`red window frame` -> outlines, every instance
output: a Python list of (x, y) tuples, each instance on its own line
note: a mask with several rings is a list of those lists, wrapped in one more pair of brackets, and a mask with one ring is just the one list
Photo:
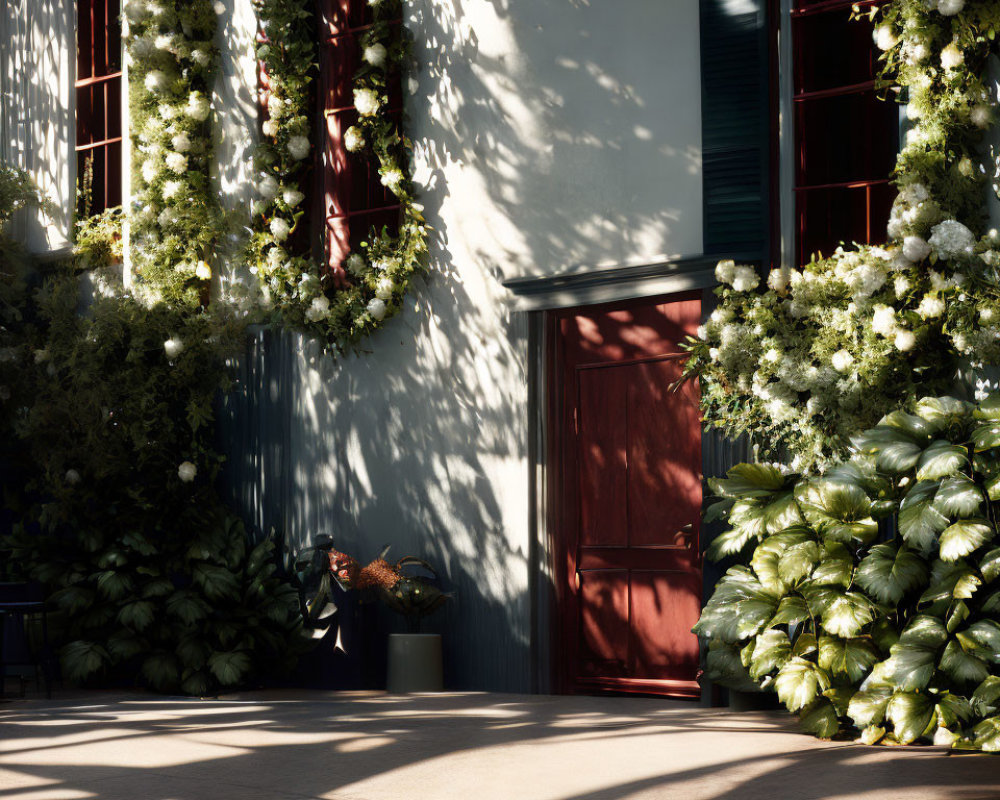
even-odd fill
[(78, 186), (85, 191), (88, 183), (91, 196), (88, 204), (82, 190), (78, 205), (78, 213), (87, 216), (122, 204), (122, 159), (123, 137), (122, 114), (122, 71), (121, 0), (77, 0), (77, 71), (75, 85), (76, 115), (76, 152)]
[(796, 227), (795, 262), (804, 265), (816, 251), (828, 256), (841, 241), (874, 244), (883, 242), (895, 192), (889, 181), (898, 148), (898, 106), (890, 99), (879, 99), (875, 81), (879, 70), (878, 51), (872, 40), (872, 22), (850, 19), (852, 6), (864, 11), (878, 4), (878, 0), (794, 0), (790, 16), (793, 78), (792, 115), (794, 134), (794, 170), (793, 185)]
[[(353, 101), (353, 78), (361, 64), (360, 39), (373, 23), (372, 11), (367, 0), (320, 0), (320, 104), (323, 114), (324, 141), (321, 176), (323, 207), (323, 225), (326, 262), (332, 275), (340, 282), (346, 281), (345, 260), (368, 236), (371, 229), (381, 230), (384, 225), (394, 236), (398, 231), (401, 205), (395, 195), (381, 184), (377, 159), (370, 153), (351, 153), (346, 150), (342, 135), (359, 119)], [(402, 115), (402, 96), (400, 75), (390, 76), (389, 102), (386, 111), (398, 124)], [(402, 18), (393, 18), (390, 25), (402, 25)]]

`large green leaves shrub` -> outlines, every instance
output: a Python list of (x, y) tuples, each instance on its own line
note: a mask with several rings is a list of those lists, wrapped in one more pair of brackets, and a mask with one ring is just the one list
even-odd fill
[(56, 612), (52, 617), (52, 637), (60, 647), (64, 676), (77, 683), (142, 684), (161, 690), (202, 695), (276, 676), (289, 667), (306, 646), (298, 590), (280, 568), (273, 541), (251, 542), (239, 520), (227, 509), (215, 484), (222, 458), (214, 422), (214, 401), (230, 386), (225, 362), (239, 344), (242, 326), (223, 312), (205, 313), (161, 304), (150, 307), (119, 291), (106, 291), (110, 274), (90, 274), (97, 291), (89, 301), (80, 272), (95, 260), (41, 264), (0, 234), (0, 486), (0, 577), (37, 579), (48, 588)]
[(853, 733), (866, 742), (907, 743), (922, 741), (1000, 752), (1000, 540), (996, 539), (1000, 478), (1000, 395), (977, 405), (948, 397), (922, 399), (912, 414), (896, 411), (853, 440), (855, 456), (817, 477), (803, 477), (766, 464), (741, 464), (710, 484), (720, 499), (705, 512), (708, 519), (725, 519), (730, 527), (708, 549), (710, 559), (736, 558), (718, 584), (694, 631), (708, 640), (708, 675), (732, 687), (757, 686), (775, 692), (790, 712), (798, 712), (803, 728), (823, 738)]

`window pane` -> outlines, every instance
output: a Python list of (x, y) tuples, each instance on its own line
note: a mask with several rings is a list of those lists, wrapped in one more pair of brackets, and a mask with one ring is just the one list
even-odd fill
[(872, 91), (839, 96), (814, 98), (796, 103), (796, 117), (798, 169), (796, 186), (808, 186), (888, 178), (894, 166), (897, 149), (898, 127), (898, 107), (894, 102), (879, 100)]
[(886, 180), (879, 184), (861, 187), (806, 190), (797, 193), (796, 202), (799, 225), (799, 264), (806, 263), (812, 254), (819, 251), (828, 257), (840, 243), (876, 244), (885, 241), (890, 209), (896, 191)]
[(867, 19), (851, 21), (849, 9), (839, 9), (795, 18), (792, 25), (792, 35), (796, 53), (795, 90), (796, 94), (858, 84), (873, 80), (880, 66), (877, 51), (872, 46), (873, 24)]

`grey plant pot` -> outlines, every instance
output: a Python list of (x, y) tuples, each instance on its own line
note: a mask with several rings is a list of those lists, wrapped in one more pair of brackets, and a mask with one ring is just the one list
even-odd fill
[(387, 690), (391, 693), (439, 692), (443, 689), (441, 637), (439, 634), (389, 634)]

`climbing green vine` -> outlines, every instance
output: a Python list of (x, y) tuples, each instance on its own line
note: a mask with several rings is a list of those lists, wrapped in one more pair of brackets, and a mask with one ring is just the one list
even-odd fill
[(212, 84), (217, 71), (218, 55), (213, 39), (218, 23), (212, 0), (190, 0), (181, 4), (158, 0), (131, 0), (125, 6), (128, 27), (126, 40), (129, 59), (129, 128), (132, 134), (132, 203), (128, 215), (131, 226), (131, 265), (136, 280), (135, 293), (149, 303), (161, 302), (197, 306), (205, 300), (213, 266), (213, 255), (221, 227), (221, 214), (211, 176), (214, 151), (211, 118)]
[(359, 248), (339, 264), (321, 265), (312, 258), (307, 237), (296, 236), (306, 217), (303, 203), (308, 195), (302, 183), (311, 146), (310, 139), (312, 99), (310, 93), (316, 54), (315, 0), (255, 0), (261, 32), (257, 55), (265, 73), (268, 97), (267, 113), (261, 127), (262, 140), (256, 156), (258, 201), (254, 208), (254, 231), (249, 249), (251, 268), (258, 276), (265, 306), (277, 309), (283, 319), (310, 331), (336, 351), (357, 342), (398, 310), (412, 277), (422, 271), (427, 252), (427, 231), (411, 179), (410, 145), (390, 107), (391, 87), (408, 63), (409, 47), (402, 25), (392, 23), (402, 12), (402, 0), (377, 0), (369, 3), (373, 20), (358, 40), (360, 66), (354, 78), (351, 97), (358, 121), (341, 132), (344, 147), (360, 169), (368, 161), (377, 171), (382, 183), (399, 201), (399, 233), (372, 229)]

